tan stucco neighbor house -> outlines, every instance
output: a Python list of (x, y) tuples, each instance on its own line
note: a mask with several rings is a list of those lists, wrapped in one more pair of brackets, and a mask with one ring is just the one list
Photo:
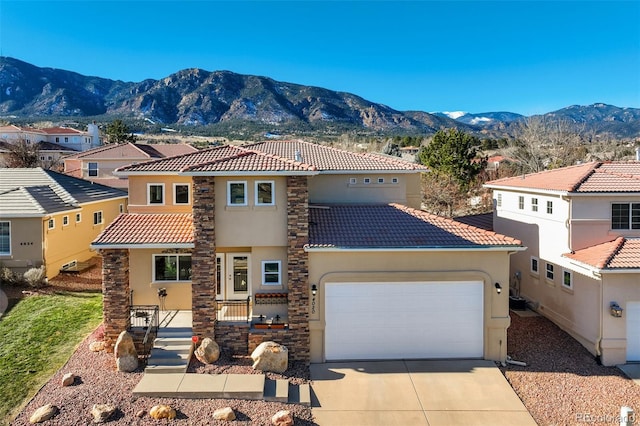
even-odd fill
[(567, 331), (606, 365), (622, 364), (628, 361), (640, 361), (640, 161), (627, 162), (593, 162), (532, 174), (487, 182), (486, 187), (493, 189), (494, 211), (494, 230), (518, 237), (528, 249), (511, 257), (512, 291), (527, 301), (529, 305)]
[(517, 240), (420, 211), (423, 166), (380, 154), (354, 153), (302, 141), (269, 141), (240, 146), (223, 146), (190, 154), (123, 167), (114, 172), (129, 177), (129, 213), (120, 215), (91, 245), (103, 255), (105, 337), (112, 339), (129, 326), (131, 305), (162, 305), (166, 309), (191, 310), (194, 335), (213, 338), (223, 347), (246, 355), (263, 341), (272, 340), (287, 345), (292, 359), (308, 362), (355, 359), (440, 358), (482, 358), (503, 361), (506, 357), (506, 330), (510, 323), (508, 309), (509, 255), (523, 248)]
[(90, 250), (90, 244), (106, 226), (122, 212), (126, 211), (127, 203), (127, 194), (123, 191), (96, 184), (41, 168), (29, 169), (0, 169), (0, 265), (9, 268), (16, 273), (21, 274), (31, 268), (45, 265), (47, 278), (53, 278), (63, 269), (86, 261), (97, 254)]

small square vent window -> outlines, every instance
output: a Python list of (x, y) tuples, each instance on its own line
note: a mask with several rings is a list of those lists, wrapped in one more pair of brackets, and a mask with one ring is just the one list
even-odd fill
[(392, 177), (392, 182), (393, 184), (397, 184), (399, 182), (398, 178), (394, 177), (393, 179)]
[(371, 179), (369, 178), (364, 178), (363, 181), (364, 184), (369, 184), (371, 183)]
[(349, 183), (352, 184), (356, 184), (357, 182), (357, 178), (350, 178)]
[(378, 178), (377, 182), (380, 184), (383, 184), (384, 182), (384, 178)]

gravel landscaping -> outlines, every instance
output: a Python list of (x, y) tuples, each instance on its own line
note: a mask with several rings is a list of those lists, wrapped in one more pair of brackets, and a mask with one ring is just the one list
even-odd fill
[(621, 406), (630, 406), (640, 413), (640, 386), (629, 379), (616, 367), (606, 367), (598, 364), (593, 356), (579, 343), (544, 317), (520, 317), (512, 312), (511, 317), (512, 322), (508, 332), (508, 353), (513, 360), (525, 362), (528, 366), (522, 367), (509, 364), (501, 369), (505, 376), (535, 420), (540, 425), (573, 425), (580, 424), (603, 425), (618, 425)]

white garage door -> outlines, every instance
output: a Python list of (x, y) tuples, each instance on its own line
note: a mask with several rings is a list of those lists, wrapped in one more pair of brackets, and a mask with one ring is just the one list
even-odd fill
[(627, 361), (640, 361), (640, 302), (626, 302), (626, 310), (627, 342), (627, 355), (626, 357)]
[(340, 360), (440, 358), (483, 358), (483, 283), (478, 281), (451, 281), (447, 282), (342, 283), (327, 283), (325, 289), (325, 356), (327, 360)]

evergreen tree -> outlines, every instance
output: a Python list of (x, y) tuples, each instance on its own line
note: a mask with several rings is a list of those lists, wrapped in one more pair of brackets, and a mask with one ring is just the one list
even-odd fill
[(106, 132), (108, 139), (108, 143), (119, 143), (136, 142), (136, 137), (131, 132), (126, 124), (122, 120), (116, 119), (111, 123), (107, 125)]

